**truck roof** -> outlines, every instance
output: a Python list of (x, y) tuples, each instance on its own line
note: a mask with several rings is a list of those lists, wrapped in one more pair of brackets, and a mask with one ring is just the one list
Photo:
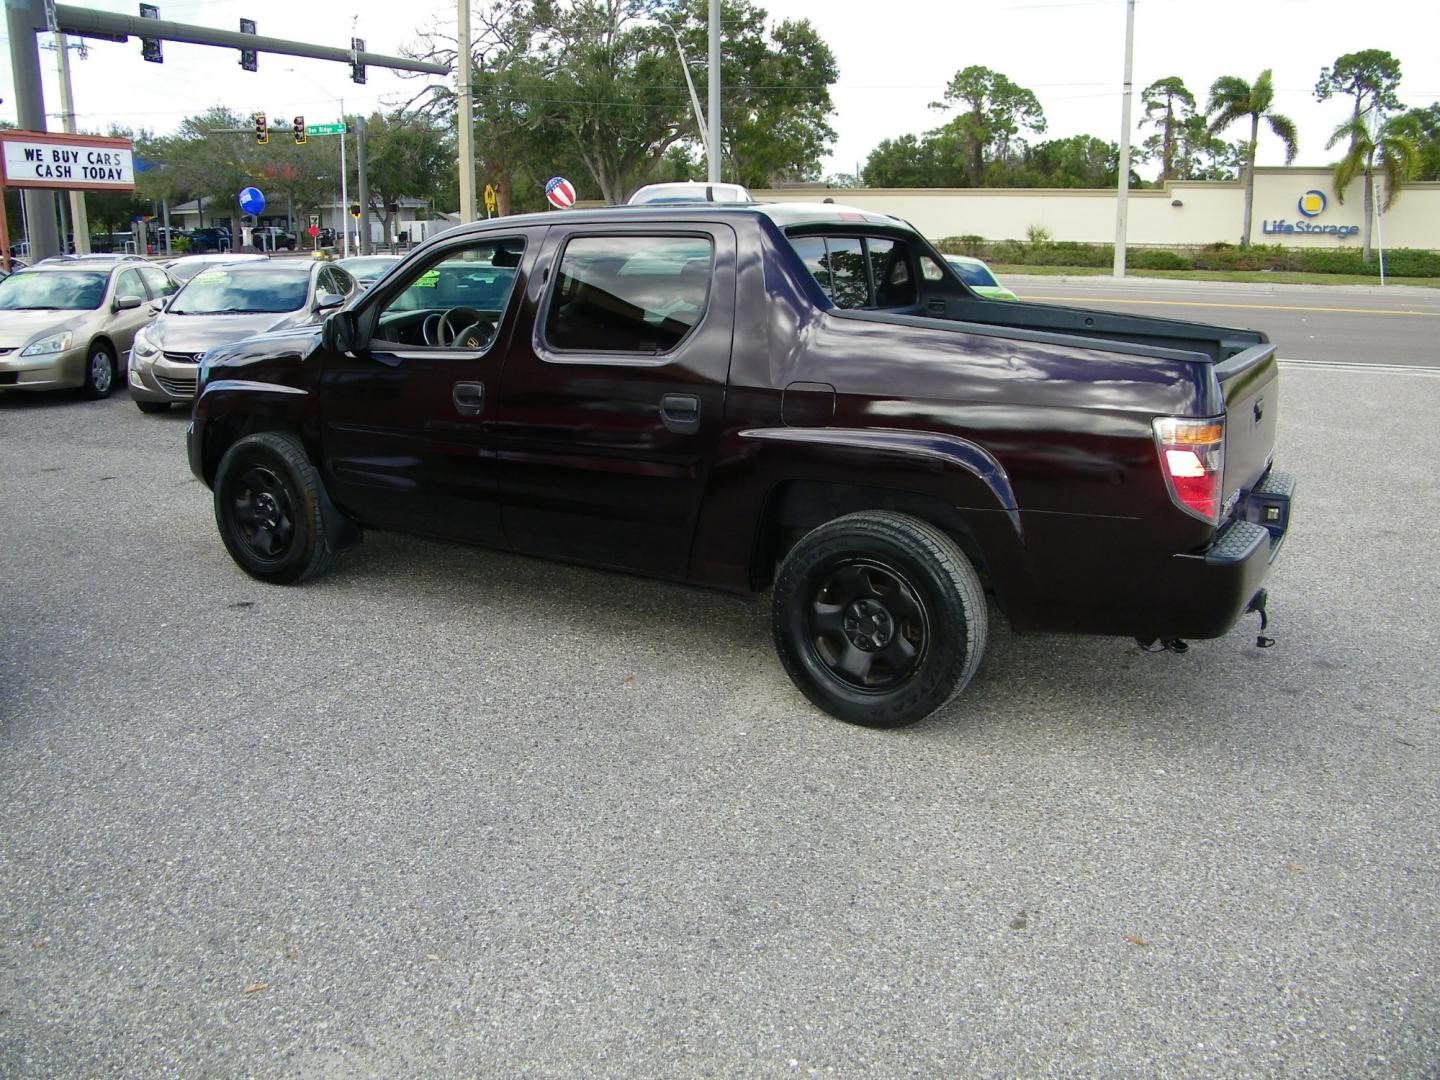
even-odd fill
[(836, 203), (784, 202), (741, 204), (704, 203), (697, 202), (686, 204), (658, 203), (599, 207), (532, 213), (469, 223), (447, 231), (444, 235), (454, 235), (458, 230), (479, 231), (502, 225), (567, 224), (578, 222), (652, 220), (740, 217), (767, 217), (781, 229), (800, 224), (846, 223), (909, 227), (907, 223), (898, 218)]

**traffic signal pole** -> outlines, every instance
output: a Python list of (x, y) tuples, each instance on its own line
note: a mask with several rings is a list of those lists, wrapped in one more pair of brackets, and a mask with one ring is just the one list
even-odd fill
[[(54, 25), (47, 20), (45, 0), (5, 0), (6, 18), (18, 120), (22, 129), (40, 132), (47, 131), (37, 38), (37, 33), (54, 32), (115, 42), (126, 42), (131, 36), (234, 49), (241, 52), (264, 52), (346, 63), (354, 70), (370, 66), (448, 76), (449, 66), (420, 60), (376, 54), (353, 48), (338, 48), (154, 19), (149, 19), (64, 4), (53, 5)], [(33, 259), (59, 254), (59, 238), (52, 192), (27, 188), (21, 193)]]
[[(62, 103), (62, 121), (65, 132), (73, 134), (77, 131), (73, 101), (67, 38), (64, 33), (57, 33), (56, 46), (60, 91)], [(72, 190), (68, 193), (75, 254), (91, 254), (90, 239), (85, 192)]]

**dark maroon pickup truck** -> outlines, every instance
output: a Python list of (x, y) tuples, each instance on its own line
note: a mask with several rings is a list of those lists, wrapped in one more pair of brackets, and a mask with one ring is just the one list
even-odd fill
[(261, 580), (290, 584), (319, 574), (371, 525), (739, 591), (773, 589), (773, 630), (782, 663), (801, 690), (820, 707), (850, 722), (892, 726), (925, 717), (965, 688), (986, 647), (988, 597), (1015, 629), (1123, 635), (1167, 643), (1222, 635), (1264, 600), (1263, 582), (1288, 528), (1293, 479), (1271, 467), (1280, 390), (1274, 349), (1259, 332), (976, 297), (928, 242), (899, 220), (828, 204), (618, 208), (503, 218), (457, 229), (427, 242), (322, 326), (228, 345), (206, 354), (188, 443), (192, 471), (212, 488), (221, 538), (240, 567)]

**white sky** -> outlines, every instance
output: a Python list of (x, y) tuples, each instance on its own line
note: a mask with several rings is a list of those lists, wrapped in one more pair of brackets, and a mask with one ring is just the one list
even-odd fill
[[(881, 2), (772, 0), (763, 4), (775, 18), (809, 17), (837, 55), (841, 77), (833, 90), (838, 138), (826, 172), (852, 171), (881, 139), (937, 127), (944, 115), (927, 108), (956, 71), (972, 63), (992, 67), (1037, 93), (1049, 122), (1048, 138), (1087, 133), (1118, 139), (1125, 0), (885, 0)], [(1323, 143), (1347, 110), (1343, 102), (1316, 103), (1312, 91), (1320, 69), (1340, 54), (1364, 48), (1388, 48), (1402, 63), (1401, 97), (1408, 106), (1440, 101), (1440, 4), (1431, 0), (1383, 0), (1367, 5), (1337, 0), (1137, 0), (1134, 79), (1137, 91), (1160, 76), (1179, 75), (1200, 99), (1216, 76), (1231, 73), (1251, 80), (1266, 67), (1274, 68), (1278, 107), (1299, 124), (1301, 164), (1332, 161)], [(243, 73), (232, 51), (166, 42), (163, 66), (141, 62), (138, 42), (91, 42), (89, 59), (72, 61), (76, 108), (82, 129), (104, 130), (111, 123), (170, 131), (182, 117), (218, 103), (283, 119), (302, 112), (311, 123), (335, 119), (341, 97), (350, 112), (398, 102), (418, 85), (372, 67), (365, 87), (351, 83), (346, 65), (261, 54), (258, 74)], [(162, 18), (234, 30), (241, 15), (255, 19), (261, 34), (345, 47), (353, 30), (374, 52), (397, 53), (423, 25), (454, 18), (454, 4), (423, 0), (403, 5), (392, 0), (158, 0)], [(41, 51), (52, 131), (61, 129), (53, 51)], [(7, 37), (0, 58), (0, 117), (15, 121)], [(119, 0), (90, 0), (88, 6), (136, 14), (136, 4)], [(1262, 137), (1261, 164), (1280, 164), (1277, 141)], [(694, 72), (704, 97), (704, 74)]]

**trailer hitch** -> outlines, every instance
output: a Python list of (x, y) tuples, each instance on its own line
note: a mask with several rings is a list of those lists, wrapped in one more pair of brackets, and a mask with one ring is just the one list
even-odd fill
[(1176, 654), (1183, 654), (1189, 652), (1189, 644), (1179, 639), (1167, 639), (1145, 638), (1135, 637), (1136, 645), (1143, 651), (1153, 653), (1166, 652)]
[(1268, 626), (1268, 616), (1267, 612), (1268, 596), (1267, 590), (1262, 588), (1254, 596), (1243, 614), (1258, 613), (1260, 620), (1260, 632), (1256, 638), (1256, 648), (1269, 648), (1275, 645), (1275, 639), (1264, 634)]

